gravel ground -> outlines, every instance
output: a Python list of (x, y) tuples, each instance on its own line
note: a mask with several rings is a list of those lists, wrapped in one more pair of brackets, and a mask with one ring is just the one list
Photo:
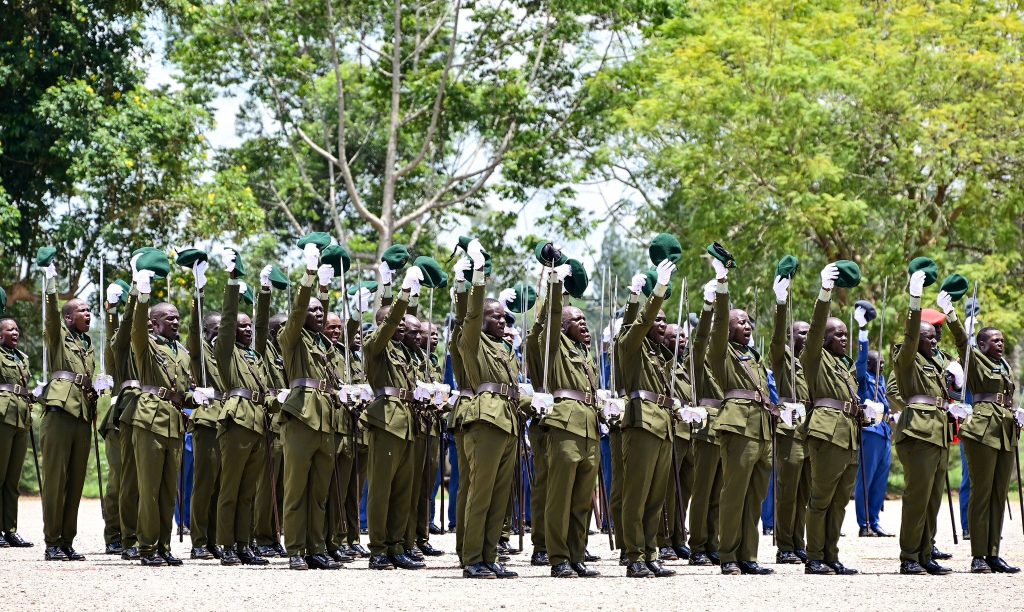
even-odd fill
[[(39, 498), (21, 498), (20, 533), (37, 544), (31, 549), (0, 549), (0, 584), (5, 585), (3, 599), (17, 606), (7, 609), (190, 609), (318, 609), (331, 604), (357, 610), (383, 605), (390, 609), (461, 609), (538, 608), (632, 610), (677, 604), (690, 609), (813, 609), (823, 607), (866, 610), (979, 609), (1016, 608), (1019, 604), (1012, 591), (1024, 588), (1024, 574), (979, 576), (969, 575), (970, 543), (953, 546), (947, 509), (940, 514), (939, 547), (955, 555), (948, 563), (956, 572), (946, 577), (898, 576), (898, 538), (858, 538), (852, 504), (848, 508), (841, 558), (849, 566), (858, 568), (863, 575), (848, 577), (812, 577), (803, 575), (801, 566), (774, 566), (778, 574), (767, 577), (729, 577), (718, 574), (716, 568), (694, 568), (679, 562), (669, 564), (680, 573), (672, 579), (628, 580), (609, 552), (607, 535), (592, 535), (589, 549), (604, 558), (591, 566), (603, 572), (600, 578), (560, 580), (548, 578), (548, 569), (531, 567), (526, 553), (514, 556), (510, 565), (522, 578), (508, 581), (471, 581), (462, 579), (454, 553), (428, 560), (427, 570), (372, 572), (360, 560), (339, 571), (289, 572), (286, 560), (274, 559), (268, 568), (222, 567), (214, 561), (189, 561), (187, 536), (181, 545), (174, 536), (174, 554), (185, 559), (184, 567), (149, 569), (102, 553), (102, 526), (99, 502), (83, 500), (76, 548), (88, 556), (87, 562), (43, 562), (41, 512)], [(1024, 564), (1024, 545), (1019, 516), (1005, 523), (1003, 555), (1011, 564)], [(883, 514), (882, 528), (898, 533), (900, 501), (889, 501)], [(762, 536), (759, 561), (772, 564), (775, 555), (770, 536)], [(454, 534), (431, 537), (432, 544), (447, 551), (454, 550)]]

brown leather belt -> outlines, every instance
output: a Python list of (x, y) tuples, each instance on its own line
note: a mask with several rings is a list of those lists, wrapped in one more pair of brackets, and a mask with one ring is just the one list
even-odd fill
[(411, 390), (404, 388), (385, 387), (374, 390), (374, 398), (389, 397), (403, 401), (411, 401), (413, 398), (413, 394)]
[(222, 392), (215, 389), (213, 389), (213, 393), (211, 399), (216, 400), (221, 400), (225, 399), (225, 394)]
[(224, 395), (224, 400), (233, 397), (240, 397), (242, 398), (258, 404), (263, 402), (267, 397), (266, 393), (255, 392), (251, 390), (243, 388), (233, 388)]
[(825, 408), (838, 411), (855, 417), (859, 415), (861, 411), (859, 404), (854, 402), (846, 401), (842, 401), (832, 398), (818, 398), (813, 401), (813, 408)]
[(671, 399), (666, 395), (644, 390), (636, 390), (628, 395), (629, 400), (639, 399), (654, 403), (660, 407), (667, 408), (672, 405)]
[(588, 406), (593, 407), (595, 404), (595, 398), (593, 394), (574, 390), (564, 389), (558, 389), (553, 392), (552, 395), (555, 399), (566, 399), (578, 401)]
[(119, 391), (123, 391), (127, 389), (141, 389), (141, 381), (133, 379), (123, 381), (119, 388)]
[(16, 384), (0, 383), (0, 391), (4, 391), (12, 393), (15, 395), (31, 400), (32, 396), (26, 387)]
[(753, 391), (745, 389), (733, 389), (725, 392), (724, 397), (726, 400), (731, 399), (739, 399), (750, 400), (762, 403), (762, 404), (767, 403), (768, 399), (763, 396), (759, 391)]
[(84, 389), (92, 390), (92, 382), (90, 376), (83, 374), (77, 374), (67, 371), (54, 371), (51, 375), (51, 379), (56, 380), (64, 380), (72, 383)]
[(299, 378), (291, 381), (289, 385), (289, 389), (302, 388), (312, 389), (324, 393), (329, 393), (333, 391), (327, 379), (305, 378)]
[(1012, 398), (1006, 394), (1002, 393), (977, 393), (973, 395), (973, 403), (993, 403), (1008, 408), (1012, 406)]
[(723, 400), (720, 400), (712, 398), (701, 398), (698, 402), (698, 406), (711, 407), (719, 409), (723, 406)]
[(519, 391), (517, 386), (507, 384), (488, 383), (484, 383), (477, 386), (475, 390), (476, 394), (479, 394), (487, 392), (502, 396), (513, 401), (519, 401)]
[(156, 396), (158, 399), (165, 400), (180, 408), (183, 406), (185, 399), (184, 395), (173, 390), (165, 387), (146, 385), (142, 385), (140, 388), (142, 392)]
[(918, 395), (914, 395), (907, 398), (906, 403), (908, 406), (912, 404), (922, 404), (940, 407), (944, 407), (946, 402), (944, 398), (938, 396)]

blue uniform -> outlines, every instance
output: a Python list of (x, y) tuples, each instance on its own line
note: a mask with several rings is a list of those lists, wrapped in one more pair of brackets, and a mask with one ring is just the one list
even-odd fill
[[(184, 440), (184, 449), (182, 455), (182, 462), (181, 469), (183, 473), (179, 478), (183, 478), (183, 489), (181, 492), (184, 497), (184, 504), (179, 507), (180, 501), (176, 495), (174, 517), (175, 523), (182, 527), (186, 528), (190, 528), (190, 519), (191, 503), (194, 475), (194, 458), (192, 446), (192, 433), (186, 433)], [(192, 410), (186, 408), (185, 413), (191, 417)]]
[[(761, 515), (762, 529), (774, 529), (774, 501), (776, 476), (774, 466), (769, 482), (769, 486), (767, 496), (762, 502)], [(780, 403), (776, 384), (773, 372), (768, 371), (768, 387), (771, 403), (776, 404)]]
[[(858, 387), (858, 395), (861, 401), (874, 400), (883, 404), (885, 417), (879, 423), (863, 429), (862, 461), (863, 469), (857, 472), (855, 492), (857, 522), (860, 527), (877, 528), (880, 513), (883, 508), (892, 456), (892, 430), (889, 423), (890, 405), (885, 393), (886, 385), (884, 374), (868, 371), (867, 358), (869, 349), (867, 341), (859, 341), (856, 368)], [(865, 515), (865, 480), (867, 484), (867, 515)]]

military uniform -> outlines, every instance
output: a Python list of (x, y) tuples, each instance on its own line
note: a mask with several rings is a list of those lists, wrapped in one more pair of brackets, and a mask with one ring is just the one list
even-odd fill
[(698, 565), (712, 564), (718, 555), (720, 539), (720, 518), (719, 507), (722, 482), (722, 461), (718, 438), (715, 432), (715, 425), (722, 402), (722, 392), (712, 375), (707, 359), (713, 314), (713, 304), (704, 303), (691, 346), (695, 365), (693, 393), (699, 405), (707, 410), (708, 418), (699, 426), (692, 430), (694, 465), (694, 480), (691, 492), (691, 503), (689, 517), (689, 542), (691, 564)]
[(466, 522), (465, 510), (471, 476), (469, 462), (465, 455), (465, 448), (463, 440), (463, 415), (475, 394), (469, 383), (463, 364), (462, 354), (459, 344), (459, 339), (462, 335), (463, 325), (468, 309), (468, 293), (465, 281), (456, 281), (455, 316), (449, 341), (451, 360), (454, 378), (459, 387), (459, 396), (454, 407), (448, 414), (448, 428), (452, 431), (455, 440), (456, 456), (460, 477), (459, 487), (456, 496), (456, 519), (455, 523), (456, 541), (456, 553), (464, 567), (463, 548)]
[(73, 541), (77, 533), (78, 511), (88, 464), (90, 445), (90, 423), (96, 416), (96, 398), (91, 379), (94, 369), (94, 348), (88, 334), (76, 334), (66, 326), (57, 305), (57, 292), (48, 288), (45, 294), (46, 322), (45, 336), (50, 368), (50, 379), (41, 397), (44, 413), (41, 427), (40, 448), (43, 458), (43, 489), (42, 494), (44, 539), (48, 548), (59, 547), (66, 551), (73, 550)]
[[(355, 435), (353, 414), (356, 404), (352, 397), (347, 404), (338, 403), (336, 408), (335, 433), (335, 458), (331, 484), (328, 496), (326, 543), (328, 553), (336, 560), (345, 560), (342, 551), (346, 543), (345, 537), (349, 527), (348, 513), (351, 505), (348, 499), (353, 491), (350, 483), (355, 477), (356, 462)], [(331, 374), (339, 384), (350, 378), (351, 362), (347, 367), (346, 360), (347, 349), (343, 343), (335, 342), (332, 356), (331, 367)]]
[[(422, 549), (426, 547), (430, 552), (429, 539), (430, 508), (434, 501), (432, 495), (434, 483), (438, 472), (441, 434), (441, 425), (444, 417), (437, 406), (428, 400), (420, 416), (420, 433), (417, 437), (417, 451), (416, 464), (419, 475), (417, 489), (415, 496), (415, 520), (411, 521), (406, 538), (407, 547), (413, 539), (416, 546)], [(443, 382), (435, 353), (424, 355), (421, 350), (420, 356), (426, 363), (425, 381), (435, 383)], [(418, 371), (424, 370), (422, 363)], [(422, 444), (422, 457), (420, 448)]]
[[(621, 551), (621, 560), (626, 558), (625, 543), (623, 536), (622, 521), (623, 476), (624, 470), (622, 458), (621, 416), (609, 420), (609, 445), (611, 453), (612, 474), (610, 495), (610, 500), (612, 520), (614, 527), (614, 540), (615, 548)], [(637, 295), (631, 294), (624, 309), (623, 321), (612, 347), (614, 380), (618, 397), (625, 397), (626, 393), (623, 386), (622, 363), (618, 356), (618, 344), (626, 328), (634, 322), (639, 310), (639, 303)]]
[[(360, 499), (363, 494), (364, 485), (367, 481), (368, 459), (369, 455), (366, 431), (359, 426), (358, 417), (366, 407), (367, 401), (349, 399), (352, 419), (352, 433), (350, 440), (351, 458), (354, 464), (351, 477), (348, 482), (348, 490), (346, 494), (343, 515), (345, 520), (343, 533), (345, 543), (361, 556), (365, 556), (369, 553), (360, 544)], [(352, 374), (352, 384), (366, 384), (365, 370), (359, 353), (349, 350), (349, 364)], [(361, 333), (359, 321), (349, 320), (349, 338)]]
[(137, 301), (137, 290), (133, 287), (129, 295), (124, 315), (119, 321), (115, 321), (115, 329), (111, 334), (108, 326), (108, 353), (106, 361), (114, 381), (113, 393), (117, 394), (111, 401), (111, 412), (107, 418), (117, 423), (116, 437), (111, 437), (108, 432), (107, 444), (119, 446), (121, 465), (118, 492), (118, 512), (123, 553), (121, 557), (132, 561), (138, 552), (131, 549), (137, 546), (137, 525), (139, 513), (139, 482), (133, 442), (133, 424), (134, 412), (141, 392), (131, 341), (131, 333)]
[(269, 417), (269, 413), (281, 410), (276, 394), (288, 386), (283, 360), (276, 338), (269, 338), (269, 315), (271, 292), (261, 291), (257, 294), (256, 305), (257, 316), (254, 325), (256, 351), (262, 355), (267, 372), (268, 400), (270, 408), (265, 426), (265, 443), (269, 448), (270, 460), (264, 464), (264, 470), (258, 480), (254, 505), (254, 538), (261, 554), (272, 554), (274, 549), (280, 546), (279, 533), (284, 493), (283, 488), (282, 451), (279, 421)]
[[(527, 432), (534, 458), (534, 476), (530, 486), (531, 542), (533, 549), (532, 558), (539, 563), (548, 555), (546, 540), (545, 514), (546, 494), (548, 486), (548, 470), (549, 462), (545, 459), (549, 454), (547, 442), (549, 436), (547, 428), (541, 426), (540, 416), (534, 414), (530, 420)], [(529, 377), (539, 391), (543, 389), (544, 337), (542, 333), (548, 312), (548, 308), (542, 301), (536, 308), (538, 315), (527, 336), (524, 348), (526, 365)]]
[[(792, 426), (779, 419), (776, 424), (776, 508), (774, 526), (779, 561), (787, 553), (803, 552), (806, 548), (805, 534), (807, 506), (810, 498), (811, 476), (810, 460), (806, 451), (805, 434), (799, 429), (806, 417), (794, 416)], [(773, 330), (769, 354), (769, 364), (773, 372), (781, 401), (802, 404), (809, 412), (810, 404), (803, 364), (797, 355), (796, 361), (787, 340), (787, 331), (791, 332), (788, 317), (790, 306), (788, 302), (776, 305)], [(795, 369), (796, 385), (792, 384)]]
[[(664, 512), (667, 522), (660, 535), (659, 545), (662, 550), (672, 549), (673, 556), (679, 555), (677, 550), (683, 553), (686, 541), (685, 519), (695, 478), (692, 425), (688, 423), (673, 422), (673, 462), (671, 466), (667, 486)], [(693, 405), (692, 387), (689, 381), (688, 363), (685, 357), (680, 357), (677, 361), (672, 379), (673, 396), (685, 405)], [(670, 350), (664, 350), (664, 359), (666, 363), (666, 370), (671, 367), (672, 358)], [(678, 509), (681, 502), (682, 510)]]
[(122, 462), (120, 442), (119, 423), (117, 419), (117, 390), (125, 378), (123, 365), (131, 360), (130, 349), (119, 363), (111, 344), (118, 328), (118, 316), (116, 306), (104, 303), (105, 313), (106, 344), (103, 348), (105, 363), (109, 369), (108, 373), (113, 380), (110, 402), (99, 427), (99, 434), (105, 439), (104, 452), (108, 468), (106, 483), (107, 487), (101, 500), (104, 520), (104, 538), (108, 553), (118, 553), (122, 551), (121, 520), (119, 514), (119, 504)]
[(807, 513), (807, 553), (809, 561), (824, 561), (831, 569), (845, 573), (845, 568), (838, 564), (838, 545), (845, 512), (855, 485), (858, 463), (859, 433), (859, 403), (854, 365), (846, 354), (837, 355), (824, 348), (825, 331), (830, 309), (831, 290), (822, 289), (816, 302), (805, 346), (800, 357), (813, 407), (799, 433), (806, 436), (807, 453), (811, 467), (811, 490)]
[(5, 536), (17, 534), (19, 484), (29, 441), (29, 432), (32, 422), (31, 408), (33, 404), (29, 379), (28, 356), (17, 349), (0, 346), (0, 531)]
[[(202, 387), (212, 387), (214, 394), (207, 405), (198, 407), (193, 413), (189, 422), (192, 437), (194, 460), (194, 473), (189, 530), (193, 549), (214, 545), (219, 540), (216, 536), (217, 514), (217, 502), (220, 485), (221, 456), (217, 438), (217, 428), (223, 403), (224, 382), (211, 344), (204, 336), (197, 298), (193, 296), (187, 344), (191, 357), (191, 371)], [(205, 380), (201, 379), (205, 367)]]
[(728, 283), (720, 280), (717, 286), (708, 361), (715, 379), (722, 389), (724, 400), (714, 428), (720, 442), (723, 476), (720, 505), (721, 529), (720, 555), (723, 566), (729, 562), (751, 564), (756, 563), (759, 540), (757, 525), (762, 501), (766, 497), (771, 469), (771, 427), (769, 422), (767, 373), (761, 357), (753, 348), (729, 342), (730, 315)]

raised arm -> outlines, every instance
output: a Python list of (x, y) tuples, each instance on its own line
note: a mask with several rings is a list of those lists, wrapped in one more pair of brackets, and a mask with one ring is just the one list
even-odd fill
[(188, 335), (186, 341), (186, 347), (189, 352), (191, 363), (192, 372), (198, 372), (202, 371), (202, 367), (201, 363), (202, 357), (201, 347), (202, 339), (202, 323), (199, 319), (199, 296), (203, 293), (199, 291), (193, 294), (191, 302), (191, 309), (189, 316)]
[(261, 355), (265, 353), (266, 346), (269, 339), (269, 329), (270, 309), (272, 293), (270, 287), (262, 287), (257, 295), (254, 325), (254, 329), (255, 351)]
[(648, 299), (639, 318), (625, 330), (619, 340), (619, 344), (622, 349), (628, 351), (633, 351), (638, 349), (654, 323), (664, 301), (665, 288), (663, 286), (660, 295), (657, 288)]
[(315, 270), (310, 270), (299, 280), (299, 289), (296, 293), (292, 307), (287, 320), (279, 333), (279, 343), (283, 351), (292, 349), (300, 341), (312, 293), (312, 289), (316, 276)]
[(803, 350), (801, 351), (800, 360), (804, 368), (805, 378), (810, 381), (816, 378), (820, 366), (824, 344), (825, 331), (830, 309), (831, 291), (822, 289), (816, 301), (812, 318)]
[(368, 357), (382, 353), (386, 348), (406, 315), (409, 302), (409, 293), (403, 290), (392, 304), (390, 311), (382, 323), (364, 340), (363, 351)]
[(771, 340), (769, 348), (769, 364), (772, 370), (776, 372), (782, 372), (786, 366), (786, 355), (788, 316), (789, 305), (788, 301), (781, 303), (776, 302), (773, 324), (773, 328)]
[(131, 345), (136, 364), (137, 374), (142, 381), (144, 375), (143, 368), (149, 349), (148, 310), (149, 294), (140, 294), (133, 305), (130, 299), (129, 304), (133, 310), (130, 332)]
[(707, 362), (713, 374), (721, 384), (725, 379), (726, 375), (725, 361), (728, 347), (729, 321), (729, 297), (727, 281), (719, 279), (715, 293), (714, 312), (710, 341), (707, 353)]
[(225, 286), (223, 301), (221, 323), (214, 345), (214, 354), (220, 373), (227, 385), (231, 377), (231, 369), (237, 325), (239, 298), (239, 291), (240, 287), (236, 279), (230, 279)]

